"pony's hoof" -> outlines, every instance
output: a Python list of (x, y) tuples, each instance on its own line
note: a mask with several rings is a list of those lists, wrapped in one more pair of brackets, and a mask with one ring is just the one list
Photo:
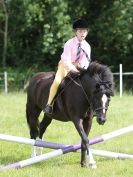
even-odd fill
[(43, 148), (41, 147), (37, 147), (36, 150), (36, 156), (42, 155), (42, 152)]
[(97, 168), (96, 163), (96, 161), (91, 159), (89, 162), (89, 166), (93, 169), (96, 169)]
[(36, 157), (37, 156), (35, 152), (32, 152), (31, 157), (32, 158)]
[(88, 164), (85, 160), (85, 162), (81, 162), (81, 167), (84, 168), (89, 168), (89, 162)]
[(32, 154), (31, 157), (35, 157), (43, 154), (42, 153), (43, 148), (41, 147), (36, 147), (34, 146), (32, 150)]
[(92, 169), (96, 169), (97, 168), (96, 163), (92, 164), (89, 164), (89, 165)]
[(84, 168), (88, 167), (84, 164), (81, 164), (82, 169), (83, 168)]
[(81, 163), (81, 167), (85, 168), (89, 168), (96, 169), (97, 167), (95, 160), (93, 163), (91, 162), (92, 163), (88, 162), (83, 162)]

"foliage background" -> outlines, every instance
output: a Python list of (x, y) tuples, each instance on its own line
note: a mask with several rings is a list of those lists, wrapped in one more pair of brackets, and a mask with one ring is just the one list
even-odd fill
[[(133, 33), (132, 35), (133, 27), (132, 23), (133, 21), (133, 0), (112, 0), (92, 1), (82, 0), (84, 1), (76, 0), (71, 1), (69, 0), (8, 0), (1, 0), (0, 3), (0, 58), (3, 59), (3, 47), (4, 35), (5, 13), (3, 7), (4, 2), (7, 8), (8, 18), (8, 33), (7, 40), (6, 67), (19, 68), (17, 69), (24, 70), (30, 68), (36, 68), (45, 70), (54, 69), (60, 57), (64, 43), (73, 35), (71, 25), (74, 20), (79, 17), (83, 17), (89, 22), (90, 30), (87, 40), (92, 47), (92, 59), (108, 64), (112, 67), (113, 71), (117, 71), (117, 65), (122, 62), (126, 71), (131, 71), (133, 66), (132, 62), (133, 42)], [(0, 63), (2, 67), (2, 59)]]
[[(80, 17), (85, 18), (89, 24), (89, 33), (87, 39), (91, 46), (92, 50), (91, 58), (109, 66), (112, 70), (112, 72), (118, 72), (120, 63), (123, 63), (124, 72), (133, 72), (133, 61), (132, 63), (133, 55), (133, 16), (133, 0), (102, 0), (98, 1), (88, 0), (48, 0), (0, 0), (0, 66), (0, 71), (6, 70), (9, 72), (15, 72), (18, 79), (18, 73), (24, 73), (19, 78), (23, 80), (24, 76), (26, 81), (33, 73), (40, 71), (56, 70), (56, 67), (63, 49), (63, 45), (69, 38), (73, 36), (72, 25), (74, 20)], [(131, 79), (126, 77), (128, 88), (131, 84)], [(6, 20), (8, 20), (7, 33), (7, 37), (5, 37), (6, 26), (5, 28)], [(7, 49), (5, 46), (5, 40), (7, 43)]]

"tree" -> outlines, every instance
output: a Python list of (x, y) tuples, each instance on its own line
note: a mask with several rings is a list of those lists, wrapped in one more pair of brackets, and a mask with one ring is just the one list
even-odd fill
[(102, 63), (106, 63), (111, 66), (114, 71), (117, 70), (118, 65), (119, 63), (123, 63), (125, 70), (130, 71), (133, 67), (132, 60), (133, 44), (132, 46), (133, 40), (133, 33), (132, 35), (133, 27), (132, 23), (133, 21), (133, 1), (131, 0), (126, 1), (124, 0), (115, 0), (110, 8), (103, 11), (95, 21), (95, 23), (93, 27), (94, 33), (93, 35), (96, 35), (96, 41), (97, 45), (95, 49), (95, 55), (97, 59), (101, 58)]
[[(6, 53), (6, 62), (7, 66), (22, 68), (22, 70), (29, 67), (34, 68), (38, 68), (38, 70), (49, 70), (54, 68), (60, 58), (60, 54), (62, 53), (63, 44), (72, 36), (72, 32), (71, 25), (74, 20), (79, 17), (82, 17), (89, 21), (90, 31), (87, 39), (90, 44), (92, 48), (92, 59), (97, 60), (101, 62), (111, 66), (114, 72), (119, 69), (115, 67), (120, 63), (120, 62), (124, 64), (124, 68), (126, 68), (129, 72), (132, 68), (133, 37), (132, 33), (133, 29), (132, 23), (133, 19), (133, 4), (132, 0), (103, 0), (99, 1), (89, 0), (90, 1), (84, 0), (72, 0), (74, 1), (66, 0), (8, 0), (8, 15), (9, 19), (8, 24), (8, 38), (7, 42), (8, 46), (8, 49)], [(2, 25), (5, 24), (5, 15), (2, 8), (0, 8), (0, 24), (2, 27), (2, 33), (0, 30), (0, 57), (2, 57), (3, 47), (3, 34), (4, 30)], [(6, 2), (7, 1), (2, 0), (1, 2)]]
[(4, 26), (4, 30), (0, 32), (3, 34), (3, 40), (4, 38), (3, 43), (3, 48), (2, 63), (3, 69), (7, 68), (6, 67), (6, 63), (7, 49), (7, 42), (8, 28), (8, 12), (7, 1), (6, 0), (2, 0), (1, 3), (1, 4), (3, 7), (3, 13), (1, 13), (1, 15), (4, 19), (4, 24), (5, 22)]
[(8, 53), (8, 65), (13, 66), (18, 66), (22, 65), (31, 66), (34, 62), (34, 65), (44, 66), (49, 68), (52, 67), (52, 69), (59, 58), (59, 54), (63, 44), (72, 34), (70, 23), (70, 18), (67, 12), (67, 7), (68, 5), (66, 1), (60, 0), (57, 1), (53, 0), (47, 0), (43, 1), (39, 0), (29, 0), (25, 1), (21, 0), (15, 0), (10, 2), (9, 7), (9, 37), (8, 46), (9, 44)]

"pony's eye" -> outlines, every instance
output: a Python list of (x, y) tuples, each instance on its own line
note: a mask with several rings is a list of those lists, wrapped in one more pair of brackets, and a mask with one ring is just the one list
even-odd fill
[(96, 85), (96, 89), (99, 89), (100, 88), (100, 84), (98, 82)]
[(112, 84), (113, 83), (109, 83), (108, 85), (110, 89), (112, 85)]

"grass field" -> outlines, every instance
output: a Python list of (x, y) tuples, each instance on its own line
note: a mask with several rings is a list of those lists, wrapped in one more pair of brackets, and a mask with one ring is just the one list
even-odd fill
[[(97, 163), (97, 169), (83, 168), (80, 167), (80, 153), (68, 153), (68, 154), (50, 159), (31, 166), (26, 167), (22, 169), (14, 169), (6, 171), (0, 171), (0, 177), (51, 177), (110, 177), (133, 177), (133, 160), (117, 160), (95, 156), (94, 157)], [(29, 137), (29, 133), (25, 117), (25, 112), (26, 94), (20, 93), (14, 93), (6, 95), (0, 93), (0, 133), (18, 136)], [(95, 118), (94, 120), (92, 128), (90, 135), (90, 138), (104, 134), (133, 124), (133, 95), (124, 95), (121, 99), (117, 95), (112, 98), (108, 112), (108, 119), (107, 123), (103, 126), (97, 125)], [(80, 138), (75, 128), (71, 122), (67, 123), (58, 122), (53, 120), (52, 124), (49, 126), (45, 135), (45, 140), (53, 142), (63, 143), (68, 144), (74, 144), (80, 142)], [(9, 163), (13, 163), (19, 161), (29, 158), (31, 154), (31, 146), (7, 142), (0, 142), (0, 165), (5, 165)], [(129, 133), (120, 137), (114, 138), (102, 143), (97, 144), (92, 146), (94, 148), (113, 151), (126, 153), (133, 154), (133, 133)], [(42, 150), (44, 153), (48, 151), (47, 149)], [(41, 120), (42, 114), (40, 118)]]

